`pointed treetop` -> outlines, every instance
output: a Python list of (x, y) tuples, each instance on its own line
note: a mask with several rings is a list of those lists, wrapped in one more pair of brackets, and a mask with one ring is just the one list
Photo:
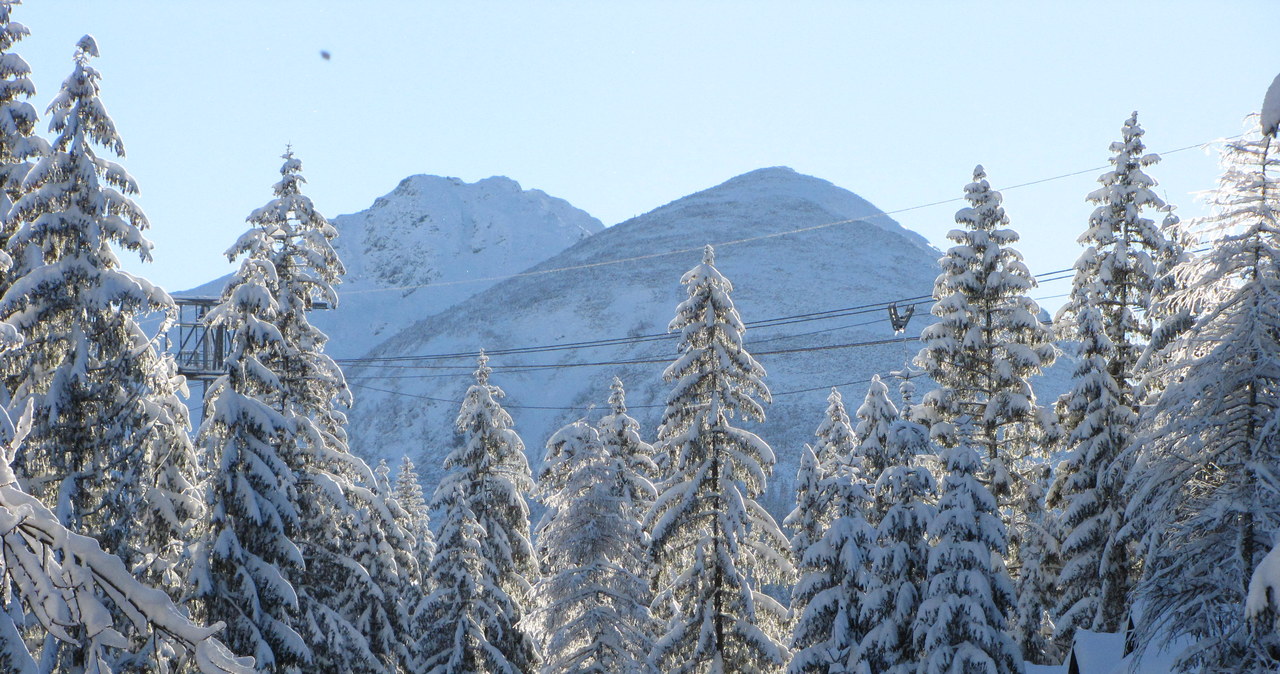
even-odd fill
[(884, 396), (887, 400), (888, 394), (888, 388), (881, 380), (879, 374), (874, 374), (869, 383), (867, 398)]
[(618, 415), (626, 414), (627, 409), (625, 403), (625, 392), (622, 381), (619, 377), (615, 376), (611, 384), (611, 393), (609, 399), (609, 404), (611, 405), (613, 414)]
[(285, 161), (280, 170), (281, 175), (287, 175), (300, 172), (302, 167), (301, 160), (295, 157), (292, 148), (292, 144), (286, 144), (286, 152), (280, 156)]
[(76, 59), (79, 62), (87, 62), (88, 57), (96, 57), (100, 55), (96, 41), (92, 35), (86, 34), (77, 41), (76, 46), (77, 50)]
[(487, 364), (489, 359), (482, 348), (477, 359), (477, 368), (474, 373), (477, 383), (482, 386), (487, 386), (492, 369)]
[(984, 167), (980, 164), (975, 166), (973, 174), (973, 181), (978, 182), (984, 180), (987, 176)]
[(712, 245), (707, 244), (704, 249), (703, 264), (708, 265), (714, 265), (714, 250)]
[[(294, 156), (291, 144), (287, 144), (285, 153), (280, 156), (285, 160), (280, 169), (281, 179), (273, 188), (274, 193), (279, 197), (289, 197), (301, 194), (301, 184), (307, 181), (301, 174), (302, 166), (301, 160)], [(307, 210), (311, 209), (309, 200), (304, 204), (293, 205), (292, 209), (297, 210), (301, 205)]]
[(833, 405), (842, 403), (842, 396), (836, 387), (832, 387), (829, 395), (827, 399), (828, 403)]

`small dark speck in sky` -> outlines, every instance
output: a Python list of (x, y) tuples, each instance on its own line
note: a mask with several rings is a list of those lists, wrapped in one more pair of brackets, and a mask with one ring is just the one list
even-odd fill
[(321, 50), (320, 55), (323, 59), (327, 61), (331, 59), (331, 53), (327, 50)]

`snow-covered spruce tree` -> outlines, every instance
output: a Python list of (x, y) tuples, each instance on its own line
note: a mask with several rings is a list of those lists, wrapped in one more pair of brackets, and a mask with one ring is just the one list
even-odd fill
[(422, 589), (426, 590), (425, 579), (432, 559), (435, 553), (435, 542), (430, 527), (430, 509), (427, 504), (416, 467), (409, 457), (405, 455), (398, 470), (394, 486), (394, 496), (407, 518), (407, 524), (403, 525), (414, 539), (414, 555), (418, 561), (419, 577), (417, 581)]
[(94, 531), (108, 551), (119, 551), (140, 504), (142, 440), (153, 421), (147, 403), (150, 379), (160, 360), (137, 322), (142, 313), (174, 314), (173, 303), (163, 291), (121, 269), (113, 246), (150, 258), (150, 245), (139, 231), (147, 225), (145, 216), (127, 195), (137, 193), (137, 185), (121, 166), (96, 155), (95, 145), (121, 155), (124, 147), (98, 96), (100, 74), (88, 64), (98, 47), (88, 35), (77, 44), (74, 69), (50, 107), (52, 131), (58, 134), (51, 151), (25, 175), (23, 194), (10, 213), (22, 226), (9, 241), (14, 281), (0, 301), (0, 316), (24, 335), (26, 346), (6, 354), (5, 367), (14, 401), (34, 400), (36, 424), (15, 466), (35, 496), (55, 506), (61, 521), (76, 531)]
[(654, 448), (640, 437), (640, 423), (627, 413), (623, 383), (617, 376), (613, 378), (609, 400), (610, 413), (602, 417), (597, 423), (601, 441), (608, 455), (623, 461), (625, 466), (624, 483), (629, 491), (626, 499), (631, 505), (631, 517), (641, 522), (652, 506), (657, 494), (653, 482), (657, 477), (658, 468), (654, 460)]
[[(18, 42), (30, 34), (23, 24), (12, 20), (13, 9), (21, 0), (2, 0), (0, 4), (0, 252), (4, 249), (8, 240), (16, 230), (18, 223), (7, 214), (22, 195), (22, 183), (34, 160), (50, 151), (47, 141), (35, 135), (38, 118), (35, 108), (26, 100), (35, 95), (35, 88), (30, 78), (31, 69), (24, 59), (13, 51)], [(8, 275), (0, 275), (0, 297), (8, 287)]]
[(276, 277), (274, 265), (263, 254), (251, 254), (244, 260), (208, 318), (211, 327), (225, 327), (231, 337), (226, 360), (228, 372), (209, 386), (197, 441), (209, 464), (209, 520), (191, 576), (198, 617), (226, 624), (226, 642), (234, 652), (253, 656), (261, 672), (299, 672), (312, 661), (311, 649), (294, 628), (298, 597), (293, 585), (305, 562), (293, 538), (297, 535), (296, 476), (280, 452), (284, 436), (293, 430), (289, 421), (279, 410), (279, 377), (273, 368), (285, 346), (277, 324), (278, 305), (272, 290)]
[(872, 490), (876, 535), (866, 581), (862, 620), (869, 628), (861, 644), (860, 660), (867, 671), (893, 673), (913, 671), (921, 657), (913, 642), (912, 628), (925, 588), (928, 557), (927, 529), (934, 514), (934, 479), (929, 470), (918, 464), (919, 457), (932, 451), (927, 430), (917, 423), (901, 418), (887, 395), (887, 387), (876, 378), (870, 385), (865, 406), (865, 423), (882, 429), (884, 420), (894, 419), (883, 442), (876, 440), (868, 446), (868, 451), (882, 452), (880, 459), (885, 467), (875, 480)]
[[(104, 547), (176, 597), (182, 592), (178, 574), (166, 572), (179, 562), (198, 504), (192, 489), (191, 455), (185, 412), (177, 394), (182, 382), (138, 323), (144, 315), (159, 314), (171, 320), (177, 312), (167, 293), (120, 269), (116, 246), (150, 260), (150, 243), (140, 234), (148, 221), (129, 196), (137, 192), (137, 184), (121, 166), (97, 154), (102, 150), (123, 157), (123, 144), (99, 97), (101, 75), (88, 64), (98, 47), (88, 35), (77, 43), (73, 71), (49, 107), (54, 143), (29, 170), (11, 165), (3, 189), (18, 197), (6, 218), (7, 257), (13, 261), (0, 302), (0, 319), (21, 333), (27, 344), (0, 357), (6, 397), (18, 404), (33, 402), (36, 422), (14, 465), (28, 492), (51, 506), (65, 527), (96, 536)], [(48, 640), (43, 661), (78, 668), (84, 655)], [(34, 152), (35, 142), (10, 137), (26, 128), (8, 129), (10, 152)], [(0, 66), (16, 74), (26, 67), (16, 55), (4, 54)], [(25, 118), (21, 103), (10, 101), (16, 108), (0, 115), (0, 120)], [(25, 87), (17, 82), (5, 96)], [(0, 33), (12, 37), (13, 24)]]
[(931, 435), (945, 447), (956, 446), (956, 421), (965, 416), (974, 419), (973, 447), (984, 454), (989, 489), (997, 497), (1009, 539), (1008, 568), (1013, 572), (1019, 594), (1018, 608), (1027, 613), (1014, 623), (1014, 636), (1028, 659), (1037, 662), (1048, 659), (1043, 593), (1050, 580), (1046, 557), (1052, 553), (1042, 503), (1048, 448), (1058, 432), (1050, 411), (1039, 407), (1028, 380), (1057, 357), (1049, 329), (1038, 321), (1039, 306), (1026, 294), (1036, 283), (1012, 244), (1019, 240), (1016, 232), (1009, 228), (999, 192), (992, 190), (980, 165), (965, 190), (969, 206), (956, 212), (956, 221), (965, 227), (951, 231), (947, 237), (956, 243), (940, 260), (942, 271), (935, 283), (933, 313), (939, 320), (921, 333), (923, 347), (914, 361), (934, 379), (939, 388), (927, 393), (912, 415), (929, 426)]
[[(783, 525), (792, 531), (790, 542), (793, 559), (798, 563), (802, 563), (808, 549), (822, 538), (827, 528), (835, 516), (833, 480), (839, 475), (847, 474), (852, 475), (854, 470), (862, 471), (862, 464), (855, 452), (858, 443), (839, 392), (833, 388), (821, 423), (815, 433), (818, 439), (816, 448), (805, 445), (796, 477), (796, 506), (784, 521)], [(804, 613), (806, 598), (797, 596), (792, 599), (792, 616), (797, 617)], [(801, 568), (802, 575), (808, 572)]]
[[(784, 520), (783, 525), (792, 531), (790, 547), (794, 560), (801, 560), (809, 547), (819, 540), (825, 531), (830, 520), (827, 510), (829, 498), (824, 483), (827, 476), (812, 447), (806, 444), (802, 450), (796, 480), (795, 507)], [(793, 599), (792, 607), (793, 615), (803, 613), (803, 604)]]
[(1215, 213), (1196, 224), (1213, 248), (1178, 274), (1188, 282), (1173, 304), (1198, 316), (1194, 328), (1171, 342), (1162, 378), (1168, 384), (1142, 419), (1139, 452), (1130, 481), (1129, 528), (1144, 533), (1145, 569), (1135, 594), (1144, 607), (1137, 629), (1140, 643), (1189, 639), (1175, 666), (1180, 671), (1271, 671), (1280, 666), (1280, 636), (1268, 625), (1246, 622), (1243, 610), (1251, 574), (1262, 562), (1280, 528), (1280, 508), (1274, 496), (1280, 488), (1274, 467), (1280, 463), (1280, 374), (1280, 219), (1280, 159), (1274, 137), (1260, 137), (1255, 130), (1242, 139), (1228, 142), (1222, 152), (1223, 174), (1209, 200)]
[(1061, 531), (1059, 593), (1054, 609), (1055, 639), (1064, 650), (1070, 647), (1076, 629), (1118, 632), (1128, 611), (1133, 573), (1130, 551), (1118, 535), (1123, 524), (1122, 486), (1127, 472), (1116, 462), (1133, 441), (1137, 417), (1126, 401), (1125, 389), (1112, 375), (1108, 364), (1114, 347), (1106, 333), (1103, 316), (1097, 306), (1095, 294), (1077, 289), (1074, 299), (1074, 336), (1080, 346), (1072, 390), (1060, 397), (1057, 407), (1066, 437), (1067, 454), (1058, 467), (1054, 482), (1048, 494), (1048, 505), (1061, 510), (1057, 517)]
[[(164, 592), (142, 584), (128, 573), (120, 559), (103, 551), (95, 539), (70, 532), (39, 500), (23, 492), (11, 464), (31, 426), (32, 408), (29, 404), (16, 429), (5, 412), (0, 410), (0, 528), (0, 546), (4, 551), (0, 580), (14, 591), (14, 599), (27, 611), (27, 627), (68, 646), (66, 650), (78, 653), (79, 671), (109, 674), (119, 653), (155, 641), (161, 632), (165, 642), (184, 652), (190, 671), (206, 674), (251, 674), (252, 661), (236, 658), (214, 636), (222, 627), (219, 623), (206, 628), (191, 622)], [(44, 668), (22, 637), (10, 614), (0, 611), (0, 670), (17, 674), (35, 674)], [(154, 650), (151, 672), (172, 672), (173, 662)]]
[(1056, 642), (1067, 648), (1077, 628), (1114, 632), (1121, 630), (1128, 612), (1128, 596), (1138, 571), (1126, 546), (1115, 537), (1123, 524), (1122, 483), (1127, 472), (1139, 404), (1140, 358), (1155, 328), (1151, 314), (1153, 296), (1161, 285), (1161, 263), (1177, 257), (1182, 249), (1152, 220), (1143, 216), (1143, 209), (1162, 209), (1165, 205), (1152, 189), (1156, 183), (1143, 170), (1159, 161), (1158, 155), (1146, 154), (1136, 112), (1124, 123), (1121, 140), (1111, 144), (1113, 169), (1098, 178), (1102, 186), (1087, 197), (1097, 205), (1079, 242), (1087, 248), (1076, 263), (1072, 292), (1056, 320), (1060, 337), (1080, 343), (1081, 352), (1073, 389), (1059, 400), (1057, 408), (1067, 454), (1050, 491), (1050, 506), (1064, 508), (1061, 593), (1054, 609)]
[[(150, 403), (154, 421), (143, 440), (145, 472), (142, 477), (143, 499), (138, 518), (125, 543), (133, 559), (131, 570), (135, 578), (147, 586), (163, 590), (176, 603), (186, 602), (190, 595), (188, 579), (194, 560), (192, 542), (200, 538), (206, 514), (205, 494), (199, 455), (190, 435), (189, 411), (175, 391), (185, 388), (185, 381), (177, 372), (177, 364), (171, 354), (163, 354), (152, 375)], [(119, 660), (116, 666), (119, 672), (155, 672), (156, 658), (182, 663), (190, 655), (169, 640), (153, 639), (141, 649)]]
[(1089, 220), (1088, 227), (1078, 240), (1086, 249), (1075, 265), (1075, 277), (1070, 298), (1058, 314), (1056, 322), (1067, 339), (1078, 337), (1078, 315), (1090, 298), (1101, 316), (1101, 324), (1113, 347), (1107, 358), (1108, 371), (1121, 387), (1122, 403), (1136, 411), (1135, 386), (1140, 375), (1138, 361), (1154, 327), (1150, 312), (1153, 295), (1161, 284), (1161, 265), (1181, 255), (1180, 241), (1169, 239), (1167, 230), (1143, 215), (1143, 209), (1161, 211), (1166, 205), (1154, 192), (1156, 182), (1143, 170), (1159, 161), (1158, 155), (1146, 153), (1136, 111), (1122, 127), (1122, 140), (1111, 144), (1113, 169), (1098, 178), (1101, 187), (1088, 195), (1088, 201), (1097, 205)]
[(410, 672), (415, 663), (418, 646), (417, 615), (430, 593), (429, 573), (435, 553), (435, 541), (430, 529), (430, 513), (416, 469), (409, 457), (404, 456), (390, 493), (389, 505), (404, 536), (399, 542), (408, 546), (407, 550), (396, 549), (397, 556), (407, 554), (411, 559), (398, 564), (399, 572), (396, 577), (398, 592), (396, 608), (401, 627), (398, 637), (405, 646), (403, 669)]
[[(863, 474), (872, 485), (890, 468), (900, 464), (904, 438), (896, 437), (896, 432), (901, 430), (901, 415), (888, 396), (888, 388), (880, 379), (878, 375), (874, 375), (863, 403), (856, 412), (858, 422), (855, 430), (857, 445), (855, 452)], [(916, 439), (911, 454), (928, 451), (926, 438)], [(874, 524), (878, 524), (884, 511), (878, 508), (872, 508), (868, 519)]]
[(648, 609), (649, 591), (644, 574), (640, 571), (646, 552), (646, 541), (632, 501), (626, 457), (610, 455), (601, 443), (598, 431), (581, 420), (558, 430), (548, 441), (546, 458), (538, 480), (538, 497), (548, 508), (537, 530), (537, 547), (543, 574), (533, 589), (536, 607), (527, 620), (540, 642), (544, 656), (542, 674), (568, 674), (586, 672), (633, 674), (652, 671), (646, 662), (656, 627)]
[(829, 473), (834, 473), (838, 467), (852, 461), (859, 440), (853, 429), (841, 395), (837, 389), (833, 387), (827, 399), (828, 405), (824, 413), (823, 420), (815, 432), (817, 439), (814, 450), (820, 463), (824, 465)]
[(795, 623), (790, 646), (796, 651), (787, 671), (793, 673), (826, 671), (840, 663), (854, 663), (860, 658), (858, 647), (868, 628), (861, 621), (862, 594), (865, 589), (866, 571), (875, 538), (875, 530), (866, 520), (872, 504), (864, 473), (864, 458), (857, 452), (858, 442), (838, 389), (832, 389), (822, 421), (816, 431), (819, 450), (805, 446), (797, 479), (797, 506), (784, 523), (794, 531), (791, 548), (799, 569), (799, 579), (792, 594), (791, 612)]
[(519, 611), (511, 597), (493, 582), (492, 565), (485, 559), (482, 546), (487, 533), (478, 522), (463, 484), (455, 483), (446, 491), (438, 487), (433, 503), (441, 511), (437, 554), (432, 559), (429, 573), (433, 590), (416, 616), (419, 623), (418, 657), (410, 671), (426, 674), (471, 674), (475, 672), (531, 672), (534, 668), (532, 643), (522, 645), (523, 656), (516, 663), (491, 641), (497, 633), (515, 633), (516, 627), (510, 616)]
[(1023, 663), (1017, 646), (1005, 632), (1005, 616), (1010, 613), (1016, 596), (1002, 560), (1007, 542), (996, 502), (981, 480), (983, 462), (962, 431), (955, 446), (941, 451), (945, 466), (937, 512), (928, 527), (932, 543), (929, 554), (927, 587), (912, 630), (915, 646), (922, 658), (918, 670), (921, 674), (949, 674), (955, 672), (982, 672), (992, 674), (1022, 673)]
[(512, 419), (496, 400), (504, 395), (501, 389), (489, 383), (491, 371), (482, 352), (475, 375), (477, 382), (468, 389), (455, 424), (463, 440), (444, 460), (446, 474), (437, 487), (431, 506), (443, 512), (431, 574), (432, 592), (416, 618), (421, 636), (417, 671), (432, 673), (489, 671), (529, 673), (535, 670), (539, 660), (533, 639), (519, 624), (526, 612), (532, 582), (537, 576), (537, 558), (530, 540), (529, 510), (524, 496), (532, 487), (532, 479), (522, 440), (514, 430)]
[[(796, 621), (790, 646), (796, 651), (788, 667), (789, 674), (853, 671), (862, 660), (860, 644), (870, 629), (863, 612), (869, 558), (875, 543), (875, 529), (865, 520), (870, 500), (866, 484), (853, 463), (844, 463), (817, 485), (825, 498), (824, 504), (814, 504), (830, 514), (830, 521), (813, 542), (796, 552), (801, 576), (793, 591), (792, 608)], [(807, 447), (801, 464), (817, 464), (816, 455)]]
[(1056, 580), (1059, 565), (1057, 523), (1044, 507), (1045, 497), (1052, 475), (1048, 462), (1038, 466), (1030, 465), (1019, 477), (1025, 484), (1021, 502), (1013, 505), (1010, 539), (1018, 544), (1015, 552), (1009, 556), (1018, 564), (1014, 587), (1018, 600), (1015, 606), (1015, 613), (1009, 622), (1010, 630), (1027, 661), (1043, 665), (1061, 663), (1062, 651), (1053, 639), (1054, 629), (1050, 613), (1057, 599)]
[(350, 555), (369, 576), (369, 583), (377, 592), (357, 605), (360, 610), (350, 619), (358, 631), (368, 639), (371, 651), (378, 656), (384, 671), (395, 673), (412, 666), (412, 651), (418, 638), (412, 631), (412, 608), (417, 606), (425, 596), (422, 591), (416, 541), (410, 532), (410, 518), (394, 497), (389, 477), (389, 468), (384, 459), (374, 470), (376, 484), (372, 489), (357, 483), (350, 488), (352, 500), (361, 505), (352, 512), (350, 524), (352, 534), (346, 544), (352, 548)]
[[(387, 511), (385, 500), (377, 493), (375, 478), (367, 465), (348, 451), (344, 410), (352, 400), (340, 368), (323, 350), (328, 337), (309, 322), (309, 314), (318, 304), (337, 305), (335, 288), (345, 270), (331, 243), (338, 233), (302, 192), (301, 162), (287, 149), (279, 180), (273, 187), (273, 199), (247, 216), (252, 227), (227, 254), (262, 255), (276, 272), (271, 289), (278, 308), (274, 320), (283, 346), (271, 366), (278, 379), (278, 402), (291, 428), (281, 437), (280, 456), (295, 474), (298, 527), (293, 537), (307, 563), (292, 580), (299, 599), (299, 616), (293, 625), (313, 650), (312, 666), (321, 671), (384, 672), (400, 659), (386, 649), (396, 642), (374, 634), (395, 630), (383, 623), (396, 615), (388, 608), (394, 604), (354, 553), (378, 548), (389, 539), (402, 535)], [(379, 609), (370, 615), (370, 597)], [(353, 540), (362, 539), (366, 545), (352, 547)]]
[(784, 643), (788, 617), (785, 607), (755, 588), (767, 582), (789, 582), (794, 571), (787, 555), (788, 542), (769, 513), (754, 500), (763, 490), (775, 459), (772, 451), (760, 437), (730, 424), (737, 417), (762, 421), (764, 411), (758, 399), (769, 400), (763, 369), (742, 346), (744, 326), (729, 296), (733, 285), (714, 267), (714, 251), (707, 245), (702, 262), (681, 277), (689, 297), (678, 306), (669, 330), (680, 332), (679, 358), (663, 372), (665, 380), (674, 382), (658, 432), (660, 447), (668, 455), (667, 472), (659, 486), (661, 493), (645, 521), (652, 538), (651, 555), (655, 572), (655, 614), (667, 621), (664, 633), (655, 645), (651, 661), (661, 671), (687, 673), (744, 671), (780, 672), (791, 655)]

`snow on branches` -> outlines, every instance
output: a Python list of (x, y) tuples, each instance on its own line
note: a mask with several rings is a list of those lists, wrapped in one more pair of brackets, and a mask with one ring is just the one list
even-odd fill
[(788, 542), (769, 513), (754, 500), (764, 489), (775, 459), (772, 449), (759, 437), (730, 423), (735, 417), (763, 420), (762, 400), (769, 400), (763, 369), (742, 345), (743, 324), (729, 296), (733, 286), (714, 265), (714, 251), (707, 245), (702, 262), (681, 277), (689, 295), (678, 307), (669, 329), (680, 333), (679, 355), (663, 374), (672, 385), (658, 434), (660, 449), (667, 454), (667, 472), (660, 484), (660, 493), (645, 522), (651, 534), (657, 593), (654, 600), (655, 613), (668, 620), (665, 632), (655, 645), (651, 661), (662, 670), (676, 672), (731, 671), (781, 671), (790, 655), (783, 641), (788, 612), (780, 603), (756, 589), (760, 584), (789, 580), (793, 570), (788, 553)]

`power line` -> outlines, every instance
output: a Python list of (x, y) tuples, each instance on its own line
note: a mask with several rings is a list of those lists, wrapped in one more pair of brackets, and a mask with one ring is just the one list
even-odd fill
[[(379, 388), (352, 382), (350, 386), (372, 391), (437, 402), (456, 404), (463, 404), (462, 400), (450, 399)], [(773, 398), (860, 384), (870, 383), (872, 378), (865, 379), (824, 386), (813, 387), (770, 393)], [(583, 410), (594, 405), (574, 406), (556, 406), (534, 405), (504, 404), (504, 409), (529, 409), (563, 411)], [(665, 408), (666, 404), (628, 404), (627, 409), (642, 409)]]
[[(523, 365), (513, 365), (500, 368), (502, 374), (517, 374), (540, 371), (588, 367), (668, 363), (673, 359), (669, 356), (655, 357), (648, 358), (570, 363), (543, 363)], [(828, 345), (819, 345), (760, 351), (754, 352), (753, 356), (770, 356), (883, 345), (916, 341), (918, 337), (897, 337), (893, 338)], [(463, 376), (468, 373), (449, 373), (445, 374), (399, 375), (382, 375), (366, 377), (353, 377), (350, 379), (414, 379), (445, 378)], [(406, 369), (414, 368), (416, 366), (395, 366)]]
[[(744, 323), (750, 329), (759, 329), (812, 321), (846, 317), (883, 311), (891, 304), (902, 306), (917, 306), (932, 303), (932, 295), (922, 295), (815, 312), (777, 317)], [(672, 340), (679, 336), (674, 333), (652, 333), (639, 336), (607, 338), (552, 345), (517, 347), (484, 351), (488, 356), (540, 353)], [(375, 364), (463, 359), (473, 359), (479, 356), (478, 351), (400, 356), (371, 357), (336, 359), (342, 365), (371, 366)], [(1071, 278), (1071, 269), (1062, 269), (1035, 275), (1040, 280), (1045, 283)], [(841, 329), (835, 328), (806, 333), (778, 336), (755, 342), (760, 343), (787, 339)], [(470, 366), (431, 366), (419, 364), (412, 366), (396, 366), (426, 369), (470, 369)], [(881, 321), (877, 320), (845, 326), (853, 328)]]

